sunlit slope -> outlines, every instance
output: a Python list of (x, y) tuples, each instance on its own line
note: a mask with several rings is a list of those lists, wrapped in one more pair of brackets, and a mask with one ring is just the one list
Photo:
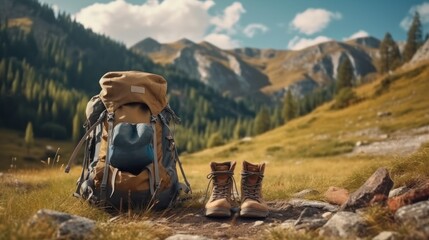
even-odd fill
[[(425, 63), (415, 67), (405, 67), (397, 71), (390, 76), (382, 76), (373, 82), (355, 89), (361, 102), (341, 110), (331, 110), (332, 102), (323, 105), (310, 114), (292, 121), (279, 128), (270, 131), (247, 141), (237, 141), (227, 145), (207, 150), (185, 157), (186, 161), (195, 161), (202, 162), (232, 160), (269, 161), (279, 161), (287, 159), (333, 156), (351, 152), (358, 141), (369, 143), (385, 140), (389, 135), (398, 131), (406, 131), (424, 126), (429, 125), (429, 64)], [(386, 79), (390, 79), (390, 84), (386, 84)], [(381, 85), (389, 85), (382, 89)], [(384, 114), (388, 116), (379, 116)]]

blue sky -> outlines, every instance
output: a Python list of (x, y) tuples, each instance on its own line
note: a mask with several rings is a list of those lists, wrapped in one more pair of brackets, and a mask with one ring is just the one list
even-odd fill
[(381, 39), (386, 32), (390, 32), (396, 41), (402, 41), (406, 40), (406, 30), (415, 11), (419, 11), (425, 33), (429, 32), (429, 1), (405, 0), (295, 0), (243, 0), (239, 1), (225, 0), (111, 0), (39, 0), (52, 6), (58, 11), (64, 11), (72, 15), (85, 26), (92, 29), (96, 32), (105, 34), (130, 46), (147, 37), (152, 37), (161, 42), (172, 42), (181, 38), (187, 38), (197, 42), (208, 41), (222, 48), (248, 47), (284, 49), (301, 49), (313, 44), (333, 39), (339, 41), (343, 41), (349, 38), (370, 35)]

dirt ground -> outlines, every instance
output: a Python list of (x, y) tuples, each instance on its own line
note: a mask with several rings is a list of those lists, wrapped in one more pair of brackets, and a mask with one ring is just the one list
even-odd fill
[[(274, 202), (268, 202), (270, 209), (270, 213), (268, 217), (264, 219), (252, 219), (240, 218), (238, 212), (238, 208), (233, 209), (233, 216), (228, 218), (208, 218), (204, 216), (204, 210), (201, 208), (180, 208), (163, 213), (157, 216), (154, 221), (155, 223), (165, 225), (172, 229), (174, 234), (187, 234), (203, 236), (216, 239), (259, 239), (261, 234), (267, 229), (277, 226), (287, 220), (294, 220), (298, 219), (305, 207), (299, 207), (293, 206), (287, 202), (283, 201)], [(313, 208), (312, 216), (319, 219), (325, 211), (322, 209), (317, 209)]]

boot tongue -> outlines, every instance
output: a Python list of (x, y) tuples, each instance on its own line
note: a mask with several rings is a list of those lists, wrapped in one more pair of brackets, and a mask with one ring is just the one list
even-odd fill
[[(260, 165), (254, 165), (247, 162), (243, 162), (243, 169), (249, 172), (256, 173), (260, 173), (262, 169), (260, 169)], [(254, 185), (258, 182), (259, 178), (259, 175), (251, 175), (246, 178), (246, 183), (249, 185)]]
[[(229, 162), (225, 163), (212, 163), (212, 171), (229, 171), (231, 167)], [(227, 183), (229, 177), (228, 174), (224, 173), (220, 173), (216, 175), (215, 181), (218, 183), (223, 184)]]

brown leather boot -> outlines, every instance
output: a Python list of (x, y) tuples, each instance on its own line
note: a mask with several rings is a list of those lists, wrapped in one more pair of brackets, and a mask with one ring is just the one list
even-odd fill
[(219, 163), (211, 162), (210, 164), (212, 172), (207, 176), (213, 182), (213, 186), (212, 193), (208, 201), (205, 206), (205, 215), (208, 217), (227, 217), (231, 216), (231, 208), (233, 185), (233, 176), (236, 163), (234, 162), (229, 162)]
[(240, 217), (263, 218), (267, 217), (269, 212), (268, 207), (264, 200), (262, 198), (262, 182), (264, 174), (265, 167), (265, 163), (255, 165), (245, 161), (244, 160), (243, 165), (241, 184), (241, 202)]

